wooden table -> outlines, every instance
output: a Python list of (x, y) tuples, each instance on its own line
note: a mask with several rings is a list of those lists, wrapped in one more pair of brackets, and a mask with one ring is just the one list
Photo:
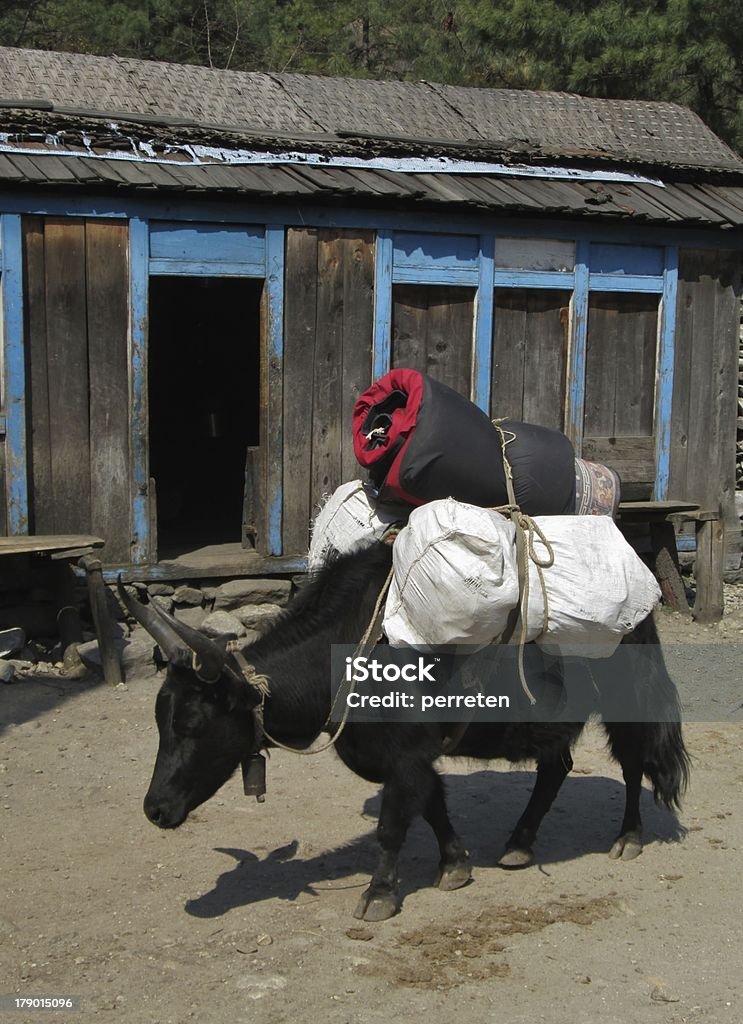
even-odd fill
[(653, 567), (662, 592), (664, 603), (684, 614), (691, 615), (683, 582), (681, 578), (676, 543), (675, 528), (685, 522), (695, 522), (697, 552), (695, 565), (696, 595), (692, 616), (699, 622), (713, 622), (722, 619), (724, 607), (723, 583), (724, 525), (718, 510), (701, 509), (699, 504), (683, 501), (665, 500), (655, 501), (621, 502), (619, 506), (620, 524), (649, 524), (653, 558)]
[[(106, 587), (103, 581), (101, 560), (94, 553), (106, 543), (102, 538), (88, 535), (25, 535), (10, 537), (0, 537), (0, 555), (41, 555), (49, 558), (50, 562), (60, 564), (75, 562), (85, 571), (92, 614), (101, 656), (104, 679), (114, 686), (122, 682), (121, 667), (113, 636), (113, 626), (107, 603)], [(74, 579), (70, 571), (55, 573), (55, 598), (58, 610), (57, 616), (63, 648), (82, 637), (74, 635), (79, 631), (79, 623), (72, 599)]]

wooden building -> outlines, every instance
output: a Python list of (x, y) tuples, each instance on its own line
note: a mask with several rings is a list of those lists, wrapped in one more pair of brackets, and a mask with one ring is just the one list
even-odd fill
[(392, 365), (419, 367), (468, 394), (487, 411), (564, 429), (584, 457), (606, 462), (621, 473), (625, 498), (685, 500), (722, 513), (735, 548), (734, 478), (743, 162), (691, 112), (671, 104), (597, 100), (562, 94), (231, 72), (112, 58), (0, 48), (0, 255), (3, 345), (0, 462), (0, 533), (97, 534), (106, 539), (105, 565), (140, 580), (286, 572), (302, 568), (311, 517), (323, 495), (358, 473), (351, 449), (350, 413), (359, 393)]

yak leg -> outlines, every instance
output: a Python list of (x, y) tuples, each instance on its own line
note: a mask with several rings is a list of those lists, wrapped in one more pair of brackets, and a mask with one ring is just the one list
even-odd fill
[(643, 772), (643, 725), (639, 723), (605, 723), (605, 728), (609, 736), (612, 753), (620, 763), (625, 783), (625, 811), (620, 831), (609, 852), (610, 858), (628, 860), (636, 858), (642, 851), (640, 800)]
[(399, 893), (397, 871), (399, 854), (410, 824), (416, 815), (422, 814), (433, 828), (439, 844), (441, 858), (439, 884), (442, 889), (455, 888), (465, 884), (470, 876), (468, 855), (448, 818), (441, 781), (429, 763), (406, 765), (384, 784), (377, 836), (381, 849), (380, 858), (369, 886), (362, 895), (354, 913), (356, 917), (369, 921), (383, 920), (395, 915), (399, 904)]
[(468, 853), (463, 844), (461, 839), (452, 826), (447, 810), (442, 779), (432, 770), (432, 791), (423, 812), (424, 817), (434, 831), (439, 847), (440, 855), (439, 872), (435, 883), (440, 890), (449, 891), (462, 887), (471, 880), (471, 865)]
[(399, 891), (397, 871), (399, 854), (409, 826), (414, 816), (409, 792), (398, 777), (383, 784), (380, 814), (376, 832), (381, 851), (380, 857), (369, 886), (362, 894), (354, 912), (354, 917), (370, 921), (381, 921), (393, 916), (398, 911)]
[(545, 815), (551, 806), (563, 782), (573, 765), (568, 746), (563, 751), (537, 762), (537, 779), (527, 806), (506, 844), (505, 850), (498, 862), (499, 866), (509, 869), (516, 869), (528, 866), (534, 861), (532, 846), (536, 839), (538, 829)]

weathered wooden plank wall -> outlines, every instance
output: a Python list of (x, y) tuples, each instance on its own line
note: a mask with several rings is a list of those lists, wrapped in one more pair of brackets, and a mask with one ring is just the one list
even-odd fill
[(309, 524), (324, 495), (360, 473), (351, 448), (351, 412), (359, 394), (371, 384), (373, 308), (374, 233), (328, 229), (288, 229), (286, 243), (286, 279), (284, 357), (284, 491), (282, 533), (284, 554), (301, 553), (307, 549)]
[(740, 256), (736, 253), (705, 250), (682, 250), (680, 254), (672, 416), (669, 488), (671, 495), (714, 508), (719, 505), (728, 528), (728, 547), (739, 551), (739, 523), (734, 509), (737, 372), (737, 341), (741, 284)]
[(121, 222), (52, 218), (25, 217), (24, 221), (27, 363), (30, 445), (29, 488), (32, 531), (39, 533), (96, 533), (106, 539), (105, 558), (112, 561), (128, 561), (130, 546), (129, 427), (127, 228)]
[(391, 363), (392, 367), (408, 367), (425, 373), (469, 397), (471, 386), (473, 342), (474, 291), (468, 288), (448, 286), (412, 285), (396, 285), (393, 290), (392, 337)]
[(130, 533), (129, 382), (127, 334), (128, 330), (127, 248), (128, 234), (127, 225), (119, 221), (91, 221), (86, 221), (86, 282), (90, 407), (90, 447), (91, 527), (108, 541), (103, 556), (108, 560), (129, 560)]
[(494, 324), (491, 399), (491, 415), (529, 422), (560, 430), (564, 430), (565, 395), (570, 292), (549, 289), (514, 289), (496, 289)]

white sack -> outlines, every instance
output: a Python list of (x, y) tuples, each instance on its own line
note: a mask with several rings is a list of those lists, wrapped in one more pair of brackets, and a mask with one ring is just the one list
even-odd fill
[(372, 505), (360, 480), (354, 480), (340, 486), (328, 499), (314, 521), (308, 559), (308, 570), (312, 571), (321, 567), (333, 552), (345, 554), (355, 549), (358, 545), (380, 539), (391, 524), (399, 520), (394, 514), (377, 511)]
[[(394, 577), (386, 603), (384, 629), (392, 646), (428, 647), (449, 644), (485, 645), (501, 637), (510, 611), (519, 601), (515, 525), (496, 512), (446, 499), (417, 508), (398, 536), (393, 549)], [(656, 579), (627, 542), (609, 516), (543, 516), (535, 519), (554, 550), (554, 564), (542, 570), (549, 604), (549, 622), (544, 633), (542, 590), (536, 565), (529, 560), (529, 588), (526, 638), (554, 654), (606, 657), (614, 652), (621, 639), (650, 613), (661, 597)], [(547, 550), (535, 536), (535, 552), (540, 561), (547, 561)], [(521, 637), (520, 619), (509, 642), (518, 643)]]
[(502, 634), (510, 609), (517, 604), (519, 594), (513, 524), (495, 511), (457, 502), (450, 498), (429, 503), (414, 510), (406, 526), (397, 536), (393, 549), (394, 575), (387, 598), (383, 627), (392, 647), (421, 647), (464, 644), (484, 646)]
[[(534, 518), (553, 548), (555, 564), (543, 570), (549, 605), (548, 629), (543, 633), (543, 596), (536, 566), (529, 560), (529, 589), (527, 623), (527, 640), (536, 639), (537, 644), (550, 653), (591, 657), (606, 657), (613, 653), (623, 637), (648, 616), (660, 599), (660, 589), (654, 576), (627, 542), (611, 518), (607, 516), (543, 516)], [(535, 552), (540, 561), (546, 560), (547, 552), (541, 541), (535, 536)], [(518, 642), (521, 634), (520, 619), (510, 642)]]

